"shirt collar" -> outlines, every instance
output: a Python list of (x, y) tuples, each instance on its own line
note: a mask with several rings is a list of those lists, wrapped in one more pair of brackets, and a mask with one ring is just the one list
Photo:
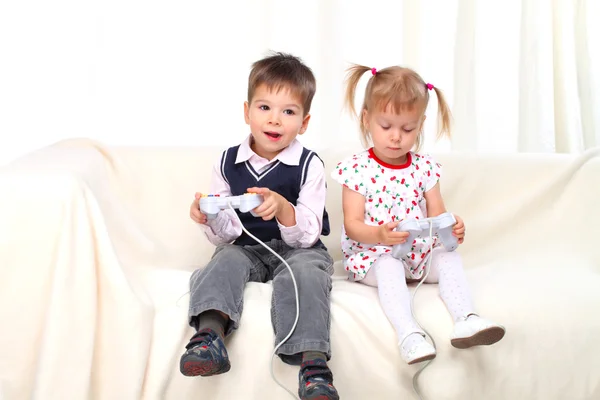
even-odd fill
[[(294, 166), (300, 165), (299, 164), (302, 153), (303, 147), (297, 139), (295, 139), (273, 159), (269, 162), (279, 161), (287, 165)], [(238, 164), (249, 160), (254, 157), (262, 159), (262, 157), (258, 156), (251, 148), (250, 144), (251, 142), (252, 136), (251, 134), (240, 144), (235, 163)]]

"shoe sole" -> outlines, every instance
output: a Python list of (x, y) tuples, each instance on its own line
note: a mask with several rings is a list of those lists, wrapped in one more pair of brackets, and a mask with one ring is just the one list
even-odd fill
[(339, 396), (331, 397), (327, 395), (324, 395), (320, 394), (315, 396), (311, 396), (299, 397), (303, 400), (339, 400)]
[(409, 363), (408, 361), (408, 365), (411, 365), (427, 361), (433, 360), (436, 356), (436, 354), (431, 354), (424, 356), (410, 361)]
[(451, 342), (452, 346), (459, 349), (465, 349), (476, 346), (485, 345), (490, 345), (495, 343), (499, 341), (503, 338), (505, 334), (505, 330), (499, 327), (492, 327), (481, 331), (470, 337), (464, 338), (460, 338), (452, 339)]
[(180, 370), (183, 375), (192, 377), (195, 376), (202, 376), (204, 377), (216, 375), (228, 372), (231, 366), (229, 362), (222, 366), (217, 363), (213, 361), (208, 362), (204, 361), (201, 362), (192, 360), (190, 361), (184, 361), (182, 360), (180, 364)]

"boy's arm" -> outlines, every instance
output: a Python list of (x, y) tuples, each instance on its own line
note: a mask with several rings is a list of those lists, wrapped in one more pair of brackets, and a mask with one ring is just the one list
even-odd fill
[[(249, 188), (249, 192), (260, 193), (273, 199), (273, 200), (265, 198), (265, 202), (254, 210), (262, 215), (266, 219), (275, 218), (279, 227), (283, 241), (290, 246), (296, 248), (308, 248), (314, 245), (321, 236), (323, 215), (325, 206), (326, 194), (326, 181), (323, 163), (318, 157), (313, 156), (307, 169), (306, 179), (300, 191), (296, 206), (290, 203), (277, 193), (272, 192), (265, 188)], [(269, 210), (277, 210), (274, 215)]]
[(305, 182), (300, 191), (296, 207), (289, 203), (295, 213), (295, 221), (287, 221), (283, 218), (277, 218), (277, 222), (281, 232), (282, 240), (292, 247), (299, 248), (308, 248), (312, 246), (319, 240), (322, 231), (323, 217), (325, 207), (327, 190), (326, 187), (326, 179), (324, 165), (320, 158), (314, 155), (308, 165), (306, 178)]
[[(215, 219), (209, 221), (203, 226), (206, 235), (209, 241), (216, 246), (225, 243), (230, 243), (239, 237), (243, 231), (234, 211), (228, 209), (220, 211)], [(210, 194), (217, 194), (223, 197), (231, 196), (230, 186), (221, 174), (221, 157), (215, 163), (213, 167), (210, 188)]]

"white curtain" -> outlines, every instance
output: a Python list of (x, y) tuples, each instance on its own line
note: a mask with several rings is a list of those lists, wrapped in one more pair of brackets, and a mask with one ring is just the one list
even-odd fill
[(249, 133), (243, 122), (242, 109), (250, 63), (272, 50), (290, 52), (303, 58), (313, 68), (319, 82), (309, 130), (301, 141), (315, 149), (344, 141), (358, 141), (356, 126), (341, 109), (344, 69), (353, 61), (378, 68), (398, 64), (413, 67), (428, 81), (445, 91), (456, 119), (453, 140), (433, 143), (435, 104), (428, 112), (426, 150), (444, 151), (515, 152), (578, 152), (600, 145), (600, 1), (594, 0), (505, 0), (501, 1), (449, 0), (304, 0), (298, 3), (280, 0), (258, 0), (218, 2), (180, 1), (91, 0), (84, 2), (73, 0), (0, 2), (0, 164), (35, 148), (69, 137), (89, 137), (111, 144), (165, 145), (232, 144)]

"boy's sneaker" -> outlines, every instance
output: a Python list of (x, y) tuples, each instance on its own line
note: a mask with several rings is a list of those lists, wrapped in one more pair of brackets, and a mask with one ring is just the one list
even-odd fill
[(211, 329), (205, 329), (196, 333), (191, 339), (186, 347), (186, 351), (182, 356), (180, 362), (180, 370), (183, 375), (188, 376), (209, 376), (224, 373), (230, 370), (230, 364), (227, 351), (223, 341), (219, 335)]
[(299, 388), (298, 393), (301, 400), (338, 400), (339, 396), (333, 384), (333, 375), (326, 362), (320, 359), (305, 361), (301, 364), (299, 375)]
[(505, 333), (505, 328), (495, 323), (482, 318), (472, 313), (471, 315), (456, 322), (451, 339), (451, 343), (455, 348), (464, 349), (480, 345), (490, 345), (496, 343), (504, 337)]

